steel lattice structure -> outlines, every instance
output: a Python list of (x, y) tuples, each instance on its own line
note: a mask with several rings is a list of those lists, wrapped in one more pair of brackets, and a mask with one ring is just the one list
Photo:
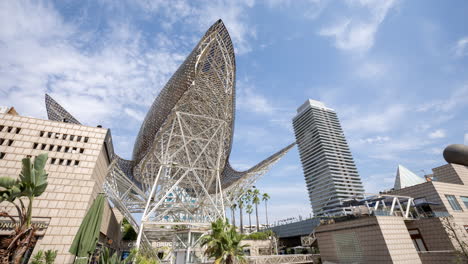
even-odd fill
[[(175, 229), (170, 226), (188, 226), (196, 229), (205, 228), (218, 217), (225, 217), (225, 208), (235, 200), (276, 162), (294, 146), (293, 143), (246, 171), (236, 171), (229, 163), (234, 127), (235, 103), (235, 59), (233, 45), (224, 23), (220, 20), (211, 26), (204, 36), (164, 87), (152, 105), (143, 122), (134, 146), (133, 160), (129, 161), (114, 155), (104, 187), (109, 199), (120, 210), (139, 233), (137, 244), (160, 240), (171, 240)], [(69, 120), (77, 121), (47, 95), (46, 102), (50, 118), (58, 121)], [(134, 217), (136, 213), (142, 214), (141, 221), (136, 221)]]
[(51, 97), (47, 94), (46, 93), (45, 98), (46, 109), (49, 120), (72, 123), (77, 124), (82, 124), (75, 118), (59, 104)]

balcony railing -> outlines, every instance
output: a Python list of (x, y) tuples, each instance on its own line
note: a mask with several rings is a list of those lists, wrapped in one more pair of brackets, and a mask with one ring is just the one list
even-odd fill
[(290, 263), (294, 263), (298, 264), (303, 263), (314, 263), (314, 258), (317, 259), (321, 255), (315, 254), (295, 254), (293, 255), (277, 255), (259, 256), (255, 256), (247, 257), (248, 261), (249, 264), (273, 264)]
[(426, 212), (420, 213), (420, 216), (426, 218), (443, 217), (448, 217), (452, 216), (447, 212), (441, 211), (434, 211), (430, 212)]
[[(308, 264), (319, 263), (320, 254), (294, 254), (292, 255), (274, 255), (254, 256), (250, 256), (246, 257), (247, 263), (250, 264), (287, 264), (285, 263), (292, 264)], [(213, 261), (206, 261), (201, 264), (213, 264)], [(238, 264), (237, 262), (234, 263)]]

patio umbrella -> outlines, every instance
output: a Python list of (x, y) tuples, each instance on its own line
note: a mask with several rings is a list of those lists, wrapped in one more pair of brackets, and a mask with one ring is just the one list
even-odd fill
[(89, 255), (93, 253), (95, 249), (99, 236), (102, 219), (105, 197), (103, 194), (98, 194), (97, 198), (94, 201), (83, 220), (69, 250), (69, 252), (76, 256), (74, 264), (87, 264)]

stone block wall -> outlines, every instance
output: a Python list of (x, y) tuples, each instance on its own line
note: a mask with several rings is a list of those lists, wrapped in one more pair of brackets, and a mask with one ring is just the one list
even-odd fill
[[(107, 170), (108, 162), (103, 145), (107, 129), (39, 119), (16, 115), (0, 114), (0, 138), (3, 143), (0, 147), (0, 175), (5, 176), (18, 177), (21, 170), (21, 160), (28, 156), (34, 157), (42, 153), (48, 153), (49, 158), (45, 169), (48, 173), (48, 186), (46, 192), (34, 201), (33, 216), (51, 219), (49, 226), (36, 245), (35, 252), (40, 249), (49, 249), (58, 250), (57, 263), (73, 263), (73, 257), (68, 252), (70, 246), (82, 220), (98, 193), (102, 191), (102, 186)], [(119, 236), (115, 227), (116, 221), (111, 220), (114, 216), (110, 207), (106, 205), (106, 218), (100, 230), (105, 234), (109, 233)], [(6, 207), (12, 215), (16, 215), (16, 211)]]
[(402, 218), (389, 216), (370, 216), (333, 224), (319, 226), (315, 232), (318, 242), (322, 261), (330, 263), (421, 263), (420, 259), (412, 242)]

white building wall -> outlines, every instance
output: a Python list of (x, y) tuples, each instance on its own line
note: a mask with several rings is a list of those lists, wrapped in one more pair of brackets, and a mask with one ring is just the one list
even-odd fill
[(298, 113), (293, 119), (293, 125), (310, 200), (313, 209), (314, 215), (321, 215), (325, 213), (332, 213), (338, 210), (330, 208), (341, 204), (341, 200), (357, 196), (362, 197), (364, 191), (363, 186), (337, 116), (334, 110), (325, 106), (323, 103), (313, 100), (308, 100), (298, 109)]

